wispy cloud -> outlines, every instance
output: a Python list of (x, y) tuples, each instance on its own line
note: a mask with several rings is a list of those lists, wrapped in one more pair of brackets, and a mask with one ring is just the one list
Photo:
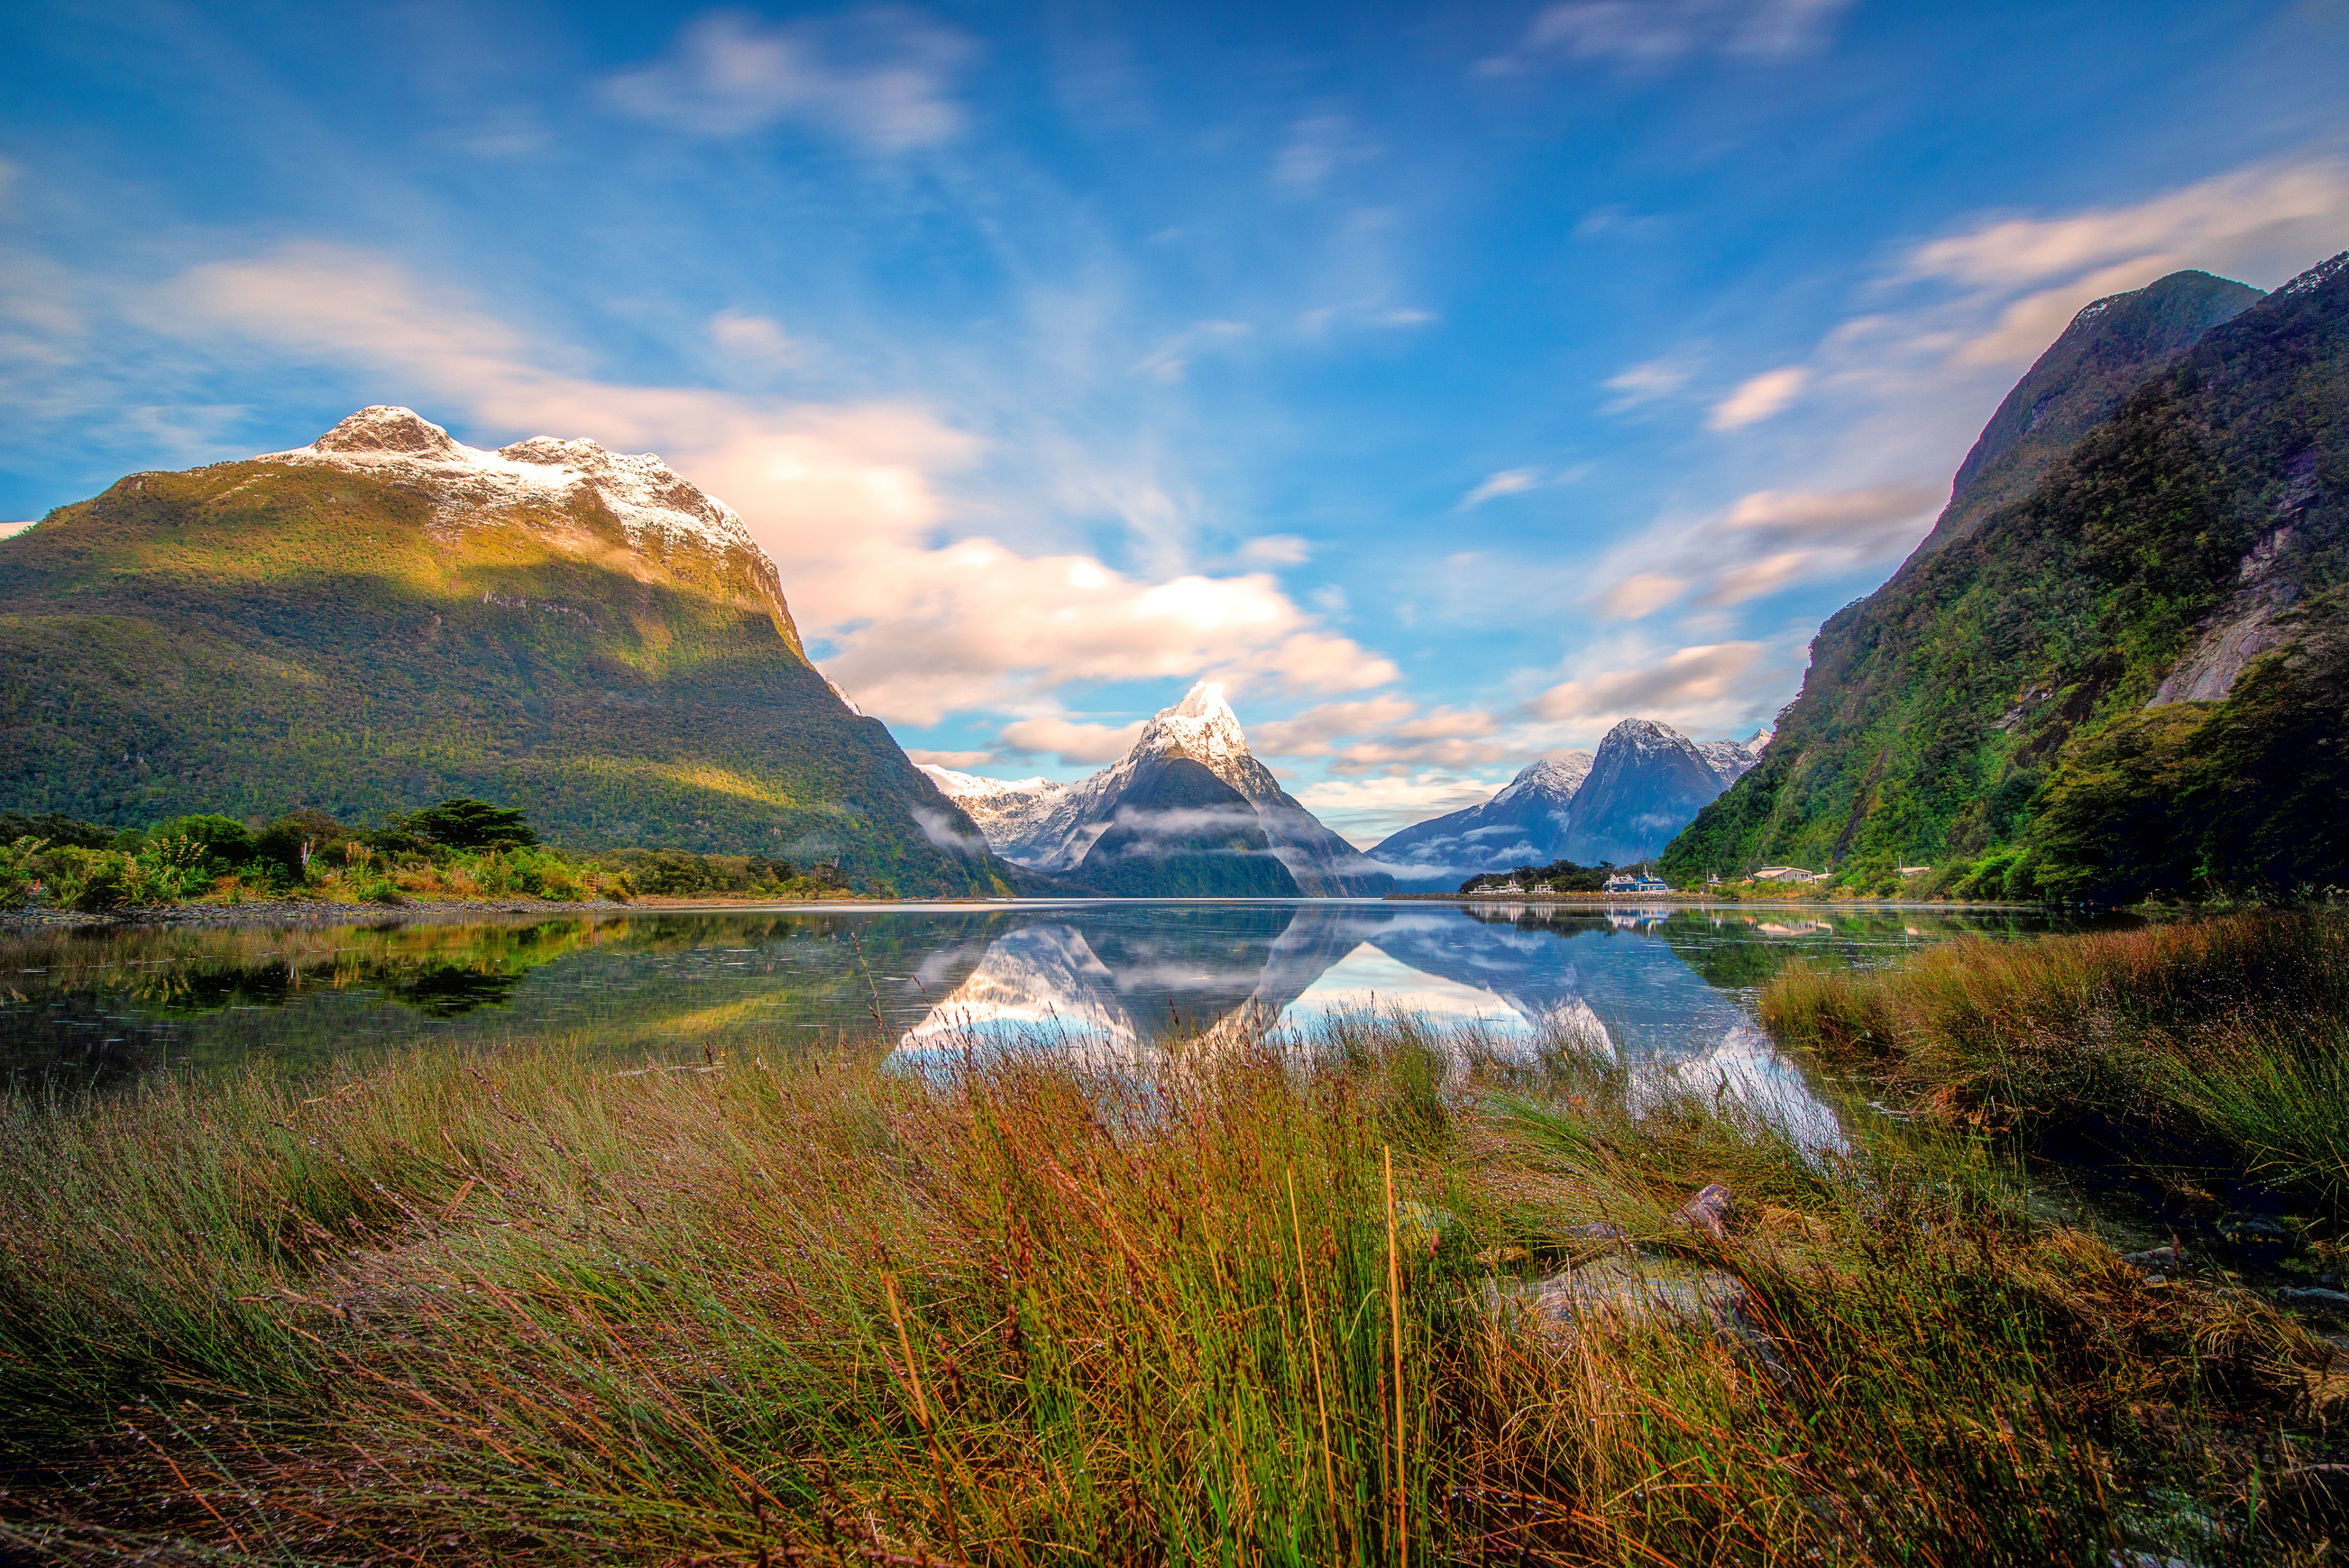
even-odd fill
[(1085, 765), (1112, 762), (1124, 755), (1139, 737), (1143, 725), (1139, 720), (1121, 726), (1079, 722), (1049, 716), (1017, 721), (1006, 726), (998, 736), (1002, 748), (1026, 755), (1049, 754), (1063, 765)]
[(1763, 666), (1768, 646), (1754, 640), (1684, 647), (1630, 668), (1609, 670), (1553, 685), (1532, 699), (1526, 707), (1532, 717), (1550, 721), (1608, 722), (1631, 716), (1656, 718), (1701, 733), (1702, 721), (1745, 704), (1754, 688), (1778, 677)]
[(1303, 785), (1297, 797), (1331, 828), (1360, 847), (1369, 847), (1406, 826), (1480, 804), (1495, 792), (1497, 781), (1483, 775), (1437, 769), (1356, 778), (1331, 778)]
[(919, 764), (958, 770), (988, 764), (996, 761), (996, 753), (990, 751), (972, 750), (936, 750), (919, 748), (905, 748), (908, 760)]
[(974, 48), (961, 33), (911, 11), (889, 8), (856, 11), (838, 17), (767, 25), (749, 13), (719, 10), (688, 22), (667, 57), (605, 79), (605, 101), (625, 113), (705, 136), (739, 136), (795, 120), (844, 135), (879, 152), (893, 153), (947, 143), (962, 130), (965, 118), (953, 89)]
[(1658, 68), (1701, 54), (1769, 59), (1801, 55), (1824, 45), (1831, 24), (1849, 0), (1565, 0), (1537, 12), (1515, 51), (1480, 62), (1481, 74), (1503, 75), (1560, 60), (1596, 60), (1633, 67)]
[(1499, 497), (1526, 493), (1536, 488), (1542, 483), (1542, 469), (1525, 467), (1496, 472), (1468, 491), (1456, 504), (1455, 510), (1468, 511)]
[(1685, 597), (1714, 608), (1742, 604), (1795, 583), (1845, 575), (1904, 556), (1928, 528), (1940, 492), (1916, 486), (1891, 485), (1837, 492), (1758, 491), (1746, 494), (1719, 514), (1618, 550), (1589, 599), (1608, 619), (1640, 619)]
[(829, 673), (869, 711), (892, 721), (933, 724), (949, 713), (1032, 705), (1066, 683), (1223, 675), (1279, 692), (1335, 693), (1375, 688), (1400, 678), (1393, 663), (1330, 631), (1266, 574), (1136, 576), (1080, 553), (1025, 553), (963, 524), (946, 484), (981, 456), (986, 443), (914, 403), (792, 403), (709, 389), (609, 383), (547, 368), (561, 354), (378, 255), (306, 244), (190, 270), (157, 300), (150, 323), (161, 330), (230, 337), (299, 358), (367, 366), (431, 415), (454, 406), (472, 422), (505, 435), (588, 435), (619, 450), (658, 449), (687, 476), (734, 504), (778, 565), (803, 630)]
[(784, 368), (799, 363), (803, 358), (804, 348), (785, 333), (781, 325), (770, 317), (729, 309), (718, 312), (709, 318), (706, 329), (712, 345), (730, 358), (762, 368)]
[(1206, 320), (1198, 322), (1163, 341), (1133, 367), (1137, 373), (1165, 385), (1183, 381), (1192, 361), (1202, 351), (1224, 348), (1248, 337), (1255, 331), (1252, 323), (1229, 320)]
[(1299, 118), (1291, 123), (1288, 138), (1273, 161), (1270, 179), (1277, 189), (1298, 195), (1317, 193), (1331, 177), (1348, 166), (1366, 161), (1376, 155), (1377, 149), (1346, 116), (1338, 114), (1318, 114)]
[(1602, 412), (1621, 413), (1675, 395), (1689, 384), (1695, 372), (1695, 364), (1687, 357), (1672, 356), (1635, 363), (1601, 383), (1604, 389), (1615, 395), (1602, 405)]
[(1714, 407), (1706, 423), (1715, 431), (1733, 431), (1767, 420), (1791, 405), (1802, 391), (1811, 374), (1806, 367), (1792, 366), (1768, 371), (1747, 379)]

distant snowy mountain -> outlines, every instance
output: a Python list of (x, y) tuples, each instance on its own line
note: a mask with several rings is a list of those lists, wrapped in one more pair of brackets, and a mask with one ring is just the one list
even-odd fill
[[(1243, 729), (1217, 683), (1202, 681), (1179, 703), (1154, 715), (1123, 759), (1088, 778), (1067, 785), (1039, 779), (1004, 783), (935, 767), (923, 770), (975, 820), (995, 852), (1020, 865), (1081, 882), (1107, 874), (1101, 861), (1086, 867), (1098, 841), (1122, 825), (1117, 892), (1147, 892), (1154, 875), (1126, 864), (1135, 845), (1165, 838), (1146, 830), (1143, 818), (1163, 814), (1152, 802), (1170, 788), (1186, 796), (1206, 792), (1195, 778), (1169, 784), (1157, 765), (1174, 760), (1192, 761), (1252, 809), (1267, 851), (1298, 890), (1309, 896), (1372, 896), (1392, 889), (1393, 879), (1289, 796), (1249, 751)], [(1183, 853), (1246, 853), (1246, 830), (1219, 851), (1204, 838)], [(1239, 879), (1252, 891), (1273, 890), (1258, 884), (1278, 881), (1252, 869)], [(1181, 879), (1196, 891), (1200, 867), (1186, 858)], [(1185, 806), (1195, 823), (1207, 823), (1200, 806)]]
[(1400, 885), (1413, 890), (1448, 890), (1473, 875), (1530, 864), (1540, 865), (1557, 861), (1568, 826), (1573, 799), (1590, 770), (1595, 753), (1578, 750), (1539, 759), (1520, 772), (1509, 784), (1485, 803), (1403, 828), (1369, 852), (1370, 858), (1392, 869)]
[(1655, 853), (1703, 806), (1758, 763), (1771, 733), (1764, 729), (1747, 740), (1696, 742), (1653, 720), (1621, 721), (1603, 740), (1598, 753), (1570, 752), (1537, 760), (1486, 803), (1402, 829), (1369, 852), (1369, 858), (1392, 871), (1401, 886), (1413, 890), (1450, 889), (1473, 875), (1570, 859), (1584, 864), (1632, 864)]

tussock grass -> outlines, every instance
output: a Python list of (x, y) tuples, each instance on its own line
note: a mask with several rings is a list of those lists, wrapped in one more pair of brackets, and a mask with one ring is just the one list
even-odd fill
[(1835, 971), (1792, 964), (1762, 992), (1761, 1015), (1779, 1038), (1874, 1072), (1906, 1092), (1914, 1109), (2045, 1139), (2081, 1138), (2107, 1150), (2158, 1157), (2209, 1148), (2239, 1168), (2349, 1215), (2349, 915), (2323, 910), (2250, 913), (2114, 932), (1999, 942), (1963, 940), (1922, 951), (1883, 970)]
[[(554, 1046), (421, 1054), (351, 1076), (151, 1082), (111, 1097), (19, 1096), (0, 1104), (0, 1539), (27, 1552), (181, 1562), (1142, 1563), (2044, 1563), (2247, 1530), (2259, 1481), (2349, 1383), (2337, 1353), (2237, 1292), (2147, 1284), (2086, 1236), (2033, 1223), (1975, 1149), (1924, 1133), (1801, 1144), (1735, 1097), (1671, 1090), (1567, 1037), (1512, 1060), (1402, 1018), (1361, 1018), (1315, 1042), (1203, 1040), (1153, 1071), (1018, 1050), (895, 1071), (874, 1048), (772, 1067), (756, 1058), (621, 1073)], [(1733, 1276), (1771, 1355), (1651, 1319), (1602, 1314), (1559, 1336), (1489, 1305), (1500, 1285), (1619, 1250), (1587, 1229), (1603, 1222), (1644, 1241), (1649, 1268)], [(1725, 1244), (1672, 1221), (1671, 1210), (1708, 1180), (1740, 1194)]]

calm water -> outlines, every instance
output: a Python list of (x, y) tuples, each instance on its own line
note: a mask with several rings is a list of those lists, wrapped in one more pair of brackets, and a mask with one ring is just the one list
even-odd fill
[(265, 929), (51, 933), (0, 939), (0, 1067), (16, 1080), (113, 1081), (161, 1068), (213, 1072), (260, 1056), (302, 1064), (445, 1040), (483, 1045), (536, 1037), (574, 1038), (614, 1056), (683, 1059), (722, 1049), (788, 1054), (798, 1044), (885, 1026), (908, 1058), (1015, 1040), (1046, 1042), (1121, 1062), (1145, 1062), (1172, 1037), (1264, 1024), (1307, 1033), (1333, 1013), (1401, 1008), (1508, 1045), (1561, 1021), (1656, 1074), (1770, 1099), (1799, 1120), (1813, 1102), (1752, 1023), (1753, 992), (1792, 956), (1869, 964), (1964, 933), (2004, 936), (2047, 929), (2038, 917), (1877, 909), (1758, 913), (1506, 909), (1323, 900), (1235, 904), (1128, 901), (636, 915)]

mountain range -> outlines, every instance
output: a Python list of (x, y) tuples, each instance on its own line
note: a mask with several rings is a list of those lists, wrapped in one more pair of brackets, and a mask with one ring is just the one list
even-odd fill
[(1662, 857), (1676, 881), (1776, 861), (1836, 870), (1846, 883), (1890, 886), (1899, 864), (1933, 866), (1938, 884), (1967, 895), (2110, 900), (2260, 887), (2287, 891), (2349, 881), (2349, 255), (2324, 262), (2270, 295), (2189, 272), (2087, 306), (2002, 403), (1958, 475), (1949, 507), (1930, 536), (1881, 589), (1829, 618), (1815, 640), (1806, 678), (1762, 763), (1698, 815)]
[(467, 447), (409, 410), (378, 406), (356, 412), (307, 447), (176, 473), (137, 473), (0, 543), (0, 797), (8, 806), (131, 826), (193, 811), (264, 818), (307, 805), (351, 821), (459, 794), (518, 805), (550, 838), (581, 848), (642, 844), (834, 863), (860, 890), (909, 894), (1001, 893), (1011, 886), (967, 815), (907, 760), (884, 725), (855, 711), (806, 658), (775, 569), (734, 514), (651, 457), (611, 453), (592, 441), (534, 438), (492, 452)]
[(1378, 896), (1392, 889), (1395, 881), (1290, 796), (1250, 751), (1242, 727), (1218, 683), (1202, 680), (1176, 704), (1154, 715), (1123, 757), (1086, 779), (1065, 784), (1040, 778), (1007, 783), (927, 765), (923, 771), (975, 821), (993, 852), (1018, 865), (1098, 891), (1214, 893), (1238, 896)]
[(1399, 885), (1413, 890), (1447, 889), (1475, 875), (1570, 859), (1585, 865), (1637, 863), (1656, 854), (1703, 807), (1757, 763), (1771, 734), (1762, 731), (1746, 741), (1722, 740), (1698, 742), (1660, 722), (1637, 718), (1621, 721), (1603, 738), (1597, 752), (1566, 752), (1537, 760), (1488, 801), (1399, 831), (1369, 852), (1369, 858), (1392, 870)]

